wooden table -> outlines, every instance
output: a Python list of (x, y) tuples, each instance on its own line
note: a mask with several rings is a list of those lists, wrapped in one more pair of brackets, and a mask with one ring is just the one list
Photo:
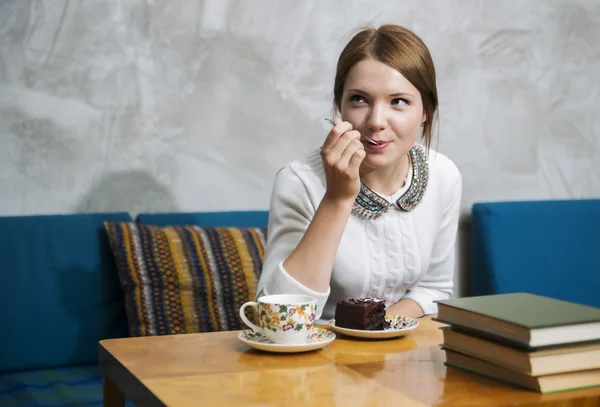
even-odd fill
[(101, 367), (105, 375), (105, 406), (124, 406), (124, 393), (139, 406), (273, 406), (277, 405), (298, 406), (500, 406), (508, 405), (529, 406), (600, 406), (600, 388), (558, 393), (545, 396), (444, 366), (445, 355), (439, 346), (442, 340), (439, 324), (428, 318), (422, 318), (419, 327), (402, 338), (373, 341), (352, 339), (339, 335), (327, 348), (313, 352), (296, 354), (270, 354), (251, 349), (237, 339), (237, 332), (227, 332), (118, 339), (101, 341), (99, 357)]

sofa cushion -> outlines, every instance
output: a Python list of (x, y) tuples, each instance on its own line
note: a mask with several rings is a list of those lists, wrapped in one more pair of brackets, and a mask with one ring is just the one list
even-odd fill
[(106, 214), (51, 215), (0, 217), (0, 316), (0, 372), (92, 363), (97, 362), (97, 345), (99, 340), (118, 337), (124, 337), (128, 335), (123, 295), (116, 272), (114, 260), (103, 229), (103, 221), (130, 221), (131, 217), (125, 213)]
[(255, 296), (256, 288), (264, 254), (264, 245), (266, 230), (258, 228), (221, 228), (192, 226), (188, 225), (163, 227), (129, 223), (107, 223), (105, 225), (117, 263), (120, 281), (124, 291), (130, 331), (131, 336), (139, 336), (236, 330), (244, 327), (238, 314), (241, 305)]
[[(17, 372), (0, 375), (0, 406), (27, 407), (65, 407), (72, 406), (101, 407), (103, 403), (103, 379), (101, 370), (95, 365), (84, 365), (84, 366)], [(126, 406), (134, 405), (127, 399)]]
[(501, 293), (526, 292), (589, 305), (600, 307), (600, 200), (558, 200), (552, 201), (498, 202), (475, 204), (472, 209), (469, 285), (469, 295), (483, 295)]

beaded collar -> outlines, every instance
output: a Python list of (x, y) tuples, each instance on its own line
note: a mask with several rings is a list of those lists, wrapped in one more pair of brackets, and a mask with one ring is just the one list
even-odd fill
[(352, 213), (357, 216), (372, 219), (377, 218), (387, 212), (393, 206), (400, 210), (408, 212), (415, 208), (421, 201), (428, 183), (429, 169), (426, 155), (421, 146), (414, 146), (409, 150), (409, 155), (413, 171), (410, 185), (406, 192), (393, 204), (370, 189), (365, 185), (361, 183), (361, 189), (353, 204)]

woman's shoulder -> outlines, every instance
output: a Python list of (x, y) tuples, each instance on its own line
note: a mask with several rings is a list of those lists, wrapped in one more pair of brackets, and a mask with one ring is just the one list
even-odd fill
[(455, 163), (447, 156), (435, 150), (430, 148), (427, 153), (428, 164), (431, 178), (438, 180), (443, 184), (449, 184), (450, 187), (461, 181), (461, 175), (459, 170)]
[(278, 178), (289, 178), (291, 177), (298, 178), (304, 182), (317, 182), (324, 179), (324, 171), (319, 148), (308, 152), (302, 156), (288, 163), (279, 169), (277, 175)]
[(317, 206), (319, 201), (325, 193), (325, 188), (326, 184), (324, 171), (320, 155), (320, 150), (306, 152), (303, 156), (290, 162), (279, 169), (276, 175), (272, 192), (272, 197), (279, 197), (288, 200), (307, 199), (306, 203), (310, 202), (313, 207)]

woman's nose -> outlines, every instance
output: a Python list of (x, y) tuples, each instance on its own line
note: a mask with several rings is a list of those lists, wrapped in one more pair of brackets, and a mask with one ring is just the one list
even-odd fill
[(374, 131), (378, 131), (384, 129), (386, 125), (385, 113), (382, 108), (377, 107), (373, 107), (369, 113), (368, 122), (369, 127)]

